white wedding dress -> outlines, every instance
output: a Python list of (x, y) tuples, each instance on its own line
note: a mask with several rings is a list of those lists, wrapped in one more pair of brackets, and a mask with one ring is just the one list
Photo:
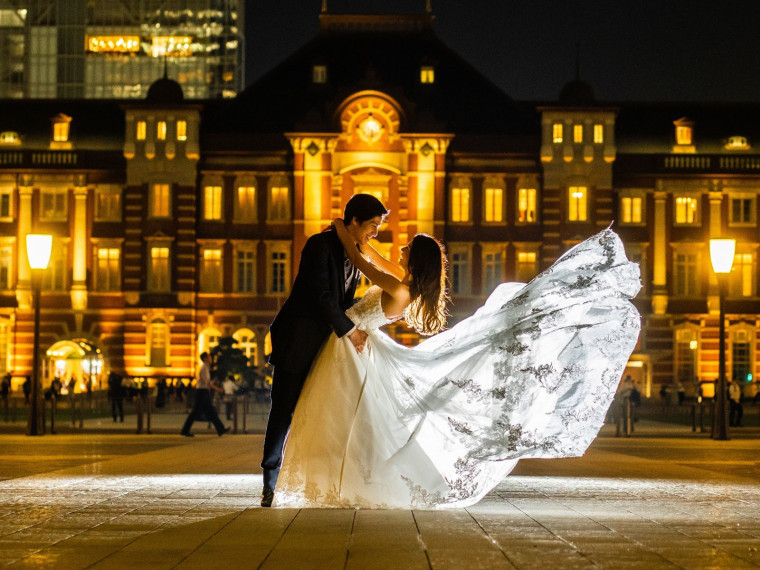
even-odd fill
[(413, 348), (403, 347), (378, 329), (388, 322), (380, 306), (381, 289), (373, 286), (347, 313), (358, 327), (369, 332), (367, 349), (358, 355), (348, 339), (331, 336), (315, 359), (295, 411), (275, 495), (275, 507), (402, 508), (428, 509), (462, 507), (474, 504), (502, 480), (521, 458), (556, 458), (582, 455), (599, 431), (640, 331), (640, 316), (630, 300), (640, 289), (639, 266), (627, 261), (620, 238), (609, 229), (573, 247), (552, 266), (528, 284), (510, 283), (501, 284), (474, 315)]

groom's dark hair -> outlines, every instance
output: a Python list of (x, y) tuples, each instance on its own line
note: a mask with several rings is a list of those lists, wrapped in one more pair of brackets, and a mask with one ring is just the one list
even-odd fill
[(344, 210), (344, 223), (348, 226), (355, 217), (359, 224), (376, 217), (381, 216), (384, 222), (389, 212), (377, 198), (369, 194), (360, 194), (353, 195), (347, 203)]

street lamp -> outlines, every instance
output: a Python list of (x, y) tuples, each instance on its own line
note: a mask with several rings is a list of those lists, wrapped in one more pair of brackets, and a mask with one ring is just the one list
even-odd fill
[(32, 375), (30, 408), (27, 429), (27, 435), (43, 435), (42, 397), (39, 374), (39, 339), (40, 317), (40, 296), (44, 271), (48, 267), (52, 246), (52, 236), (41, 234), (27, 234), (26, 239), (27, 255), (31, 271), (31, 282), (33, 293), (34, 317), (33, 377)]
[(725, 339), (725, 310), (724, 306), (728, 275), (731, 271), (734, 259), (735, 245), (735, 239), (710, 239), (710, 252), (712, 267), (718, 279), (719, 295), (719, 375), (716, 390), (716, 402), (712, 438), (719, 440), (728, 440), (729, 438), (726, 406), (727, 402)]

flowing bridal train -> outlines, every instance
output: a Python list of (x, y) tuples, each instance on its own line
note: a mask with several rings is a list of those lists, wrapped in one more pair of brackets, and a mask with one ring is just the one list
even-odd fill
[(505, 478), (520, 458), (556, 458), (582, 455), (598, 433), (640, 331), (640, 316), (630, 301), (640, 289), (639, 267), (627, 260), (619, 237), (609, 228), (572, 248), (547, 270), (527, 284), (507, 283), (500, 285), (474, 315), (412, 348), (403, 347), (378, 329), (388, 322), (380, 306), (381, 289), (373, 286), (347, 313), (358, 327), (369, 332), (368, 348), (358, 355), (348, 340), (331, 335), (313, 364), (295, 411), (275, 496), (276, 507), (407, 508), (433, 509), (471, 506)]

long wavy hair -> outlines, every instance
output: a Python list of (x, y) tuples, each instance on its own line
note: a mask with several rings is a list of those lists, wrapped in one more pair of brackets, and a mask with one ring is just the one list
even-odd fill
[(419, 333), (423, 335), (433, 335), (444, 329), (448, 315), (446, 306), (449, 299), (446, 286), (447, 264), (447, 259), (444, 248), (438, 240), (426, 234), (416, 234), (411, 243), (408, 262), (408, 270), (411, 277), (410, 284), (411, 301), (406, 310), (406, 322)]

